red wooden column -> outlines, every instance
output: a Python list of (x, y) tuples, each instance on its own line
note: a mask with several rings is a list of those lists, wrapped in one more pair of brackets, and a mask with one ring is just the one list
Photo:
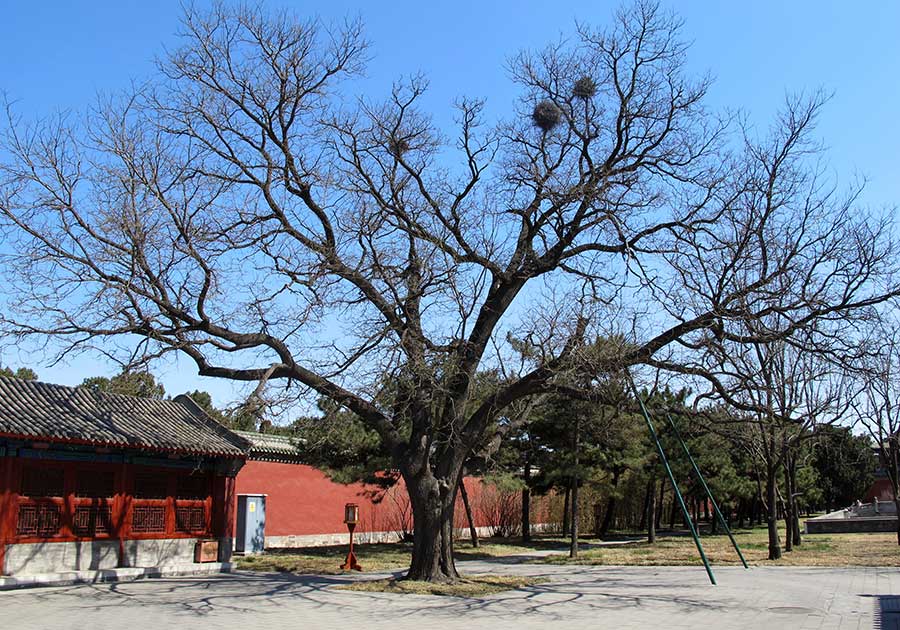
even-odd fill
[(211, 513), (211, 533), (220, 541), (219, 561), (229, 561), (231, 557), (235, 525), (234, 521), (235, 515), (235, 477), (218, 473), (214, 476), (213, 485), (213, 503)]
[(224, 525), (223, 536), (229, 538), (233, 538), (235, 530), (235, 503), (236, 497), (235, 495), (236, 481), (235, 477), (224, 477), (225, 487), (225, 494), (223, 502), (223, 521)]
[(15, 515), (16, 489), (14, 483), (18, 469), (18, 458), (6, 456), (0, 458), (0, 574), (2, 574), (5, 560), (6, 545), (13, 542), (15, 535)]
[(176, 532), (175, 515), (175, 504), (178, 488), (178, 474), (172, 471), (168, 471), (161, 473), (166, 475), (168, 489), (165, 504), (166, 509), (165, 520), (165, 533), (167, 537), (172, 538)]
[(124, 567), (128, 566), (125, 547), (125, 543), (130, 533), (130, 522), (131, 498), (128, 489), (133, 485), (130, 477), (131, 467), (126, 463), (121, 463), (116, 478), (116, 495), (113, 502), (112, 519), (114, 530), (113, 534), (118, 540), (118, 567)]
[(70, 540), (75, 536), (74, 519), (76, 501), (75, 492), (76, 494), (77, 472), (78, 463), (73, 462), (67, 462), (63, 464), (64, 476), (63, 508), (60, 523), (60, 531), (64, 535), (66, 540)]

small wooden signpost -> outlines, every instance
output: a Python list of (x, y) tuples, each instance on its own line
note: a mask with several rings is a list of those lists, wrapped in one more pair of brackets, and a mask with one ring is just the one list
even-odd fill
[(357, 504), (349, 503), (345, 505), (344, 521), (347, 525), (350, 535), (349, 551), (344, 564), (339, 567), (343, 570), (353, 570), (362, 571), (362, 567), (358, 564), (354, 549), (354, 531), (359, 519), (359, 508)]

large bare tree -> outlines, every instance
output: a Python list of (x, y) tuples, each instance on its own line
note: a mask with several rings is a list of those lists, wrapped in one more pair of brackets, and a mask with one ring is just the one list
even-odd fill
[[(358, 23), (332, 29), (284, 13), (220, 6), (205, 14), (188, 7), (181, 45), (161, 61), (157, 77), (131, 94), (104, 102), (82, 120), (21, 121), (11, 114), (3, 150), (0, 214), (12, 254), (4, 257), (16, 310), (1, 317), (6, 334), (58, 339), (61, 354), (93, 348), (139, 362), (177, 351), (194, 361), (200, 374), (327, 397), (358, 415), (383, 440), (403, 478), (413, 506), (415, 543), (408, 578), (453, 581), (452, 525), (457, 484), (464, 461), (509, 405), (541, 392), (565, 390), (615, 369), (646, 363), (695, 375), (698, 363), (685, 360), (714, 336), (744, 337), (743, 324), (777, 309), (791, 325), (765, 333), (774, 339), (798, 326), (880, 299), (894, 287), (874, 287), (887, 248), (878, 227), (848, 209), (840, 227), (792, 203), (766, 205), (783, 190), (804, 186), (803, 144), (777, 142), (795, 131), (797, 109), (789, 109), (768, 141), (740, 146), (726, 121), (703, 105), (708, 82), (687, 77), (678, 20), (650, 1), (617, 11), (608, 29), (580, 28), (573, 41), (518, 55), (510, 64), (522, 98), (503, 122), (485, 120), (482, 100), (459, 99), (454, 131), (439, 128), (420, 104), (428, 84), (421, 76), (397, 83), (382, 100), (354, 97), (351, 88), (369, 53)], [(529, 347), (520, 370), (475, 404), (471, 396), (475, 372), (516, 355), (515, 338)], [(628, 342), (617, 351), (581, 354), (584, 336), (618, 334)], [(799, 156), (790, 167), (765, 173), (758, 154)], [(758, 241), (772, 238), (797, 250), (767, 261)], [(811, 199), (831, 208), (828, 191), (811, 190)], [(757, 301), (784, 291), (784, 304)]]

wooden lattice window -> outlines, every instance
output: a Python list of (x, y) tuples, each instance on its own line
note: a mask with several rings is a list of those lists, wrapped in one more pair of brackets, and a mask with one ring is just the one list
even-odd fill
[(103, 471), (85, 470), (78, 472), (75, 495), (76, 497), (91, 498), (110, 498), (114, 496), (115, 492), (115, 476), (113, 472), (109, 471)]
[(132, 523), (131, 530), (136, 533), (164, 533), (166, 529), (165, 524), (165, 518), (166, 510), (165, 506), (157, 505), (150, 505), (148, 506), (135, 506), (132, 511)]
[(204, 506), (178, 506), (175, 511), (176, 530), (180, 532), (191, 533), (206, 532), (206, 512)]
[(23, 471), (22, 484), (20, 494), (26, 497), (63, 497), (65, 476), (63, 468), (55, 467), (36, 467), (28, 466)]
[(177, 498), (187, 500), (204, 500), (208, 498), (209, 494), (209, 477), (205, 475), (194, 475), (190, 476), (179, 476), (177, 487)]
[(138, 499), (163, 500), (168, 498), (168, 475), (164, 473), (154, 472), (142, 472), (136, 474), (134, 480), (134, 489), (133, 496)]
[(107, 535), (111, 533), (112, 527), (112, 514), (110, 506), (94, 505), (76, 506), (73, 521), (73, 530), (76, 535), (82, 537), (94, 537), (98, 535)]
[(30, 503), (21, 503), (18, 508), (18, 513), (16, 533), (19, 536), (30, 536), (48, 538), (58, 534), (60, 527), (60, 505), (53, 503)]

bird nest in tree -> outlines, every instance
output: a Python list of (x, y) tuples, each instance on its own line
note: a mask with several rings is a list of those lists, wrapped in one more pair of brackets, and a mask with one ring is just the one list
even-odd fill
[(576, 81), (573, 88), (573, 92), (574, 96), (585, 99), (592, 98), (596, 93), (597, 87), (595, 81), (589, 76), (583, 76)]
[(535, 125), (545, 132), (549, 131), (559, 123), (562, 117), (562, 113), (559, 107), (550, 100), (543, 100), (536, 105), (532, 114), (532, 119)]
[(406, 139), (402, 138), (391, 137), (388, 142), (388, 149), (390, 153), (396, 157), (400, 157), (410, 149), (410, 146)]

